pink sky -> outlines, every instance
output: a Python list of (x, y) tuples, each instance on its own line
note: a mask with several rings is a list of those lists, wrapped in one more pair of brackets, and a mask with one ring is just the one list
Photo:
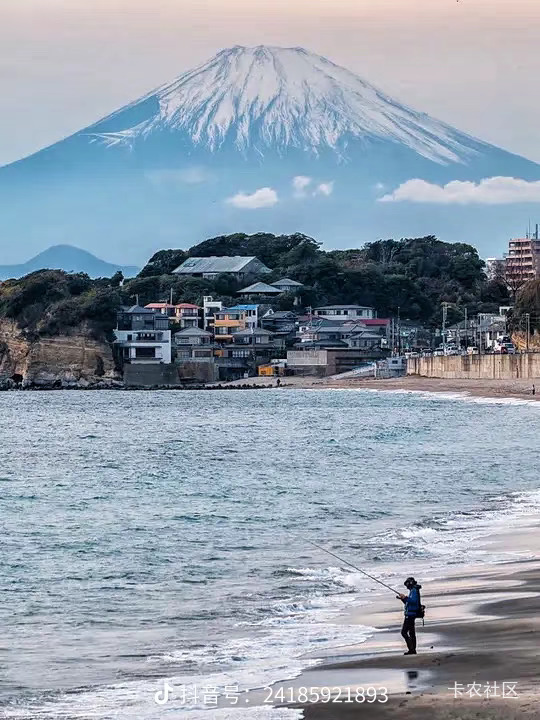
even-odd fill
[(534, 0), (312, 0), (1, 0), (0, 47), (0, 163), (8, 162), (71, 133), (194, 66), (222, 48), (236, 44), (302, 45), (346, 66), (399, 99), (475, 135), (540, 161), (540, 96), (535, 92), (540, 71), (540, 2)]

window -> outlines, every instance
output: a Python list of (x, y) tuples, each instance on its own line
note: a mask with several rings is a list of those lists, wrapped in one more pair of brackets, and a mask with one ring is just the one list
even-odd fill
[(137, 347), (135, 350), (135, 358), (156, 358), (156, 348), (152, 347), (142, 348)]

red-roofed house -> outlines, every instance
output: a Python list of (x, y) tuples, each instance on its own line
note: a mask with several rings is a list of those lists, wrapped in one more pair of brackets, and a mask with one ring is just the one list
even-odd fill
[(179, 323), (182, 329), (200, 327), (200, 322), (202, 308), (197, 305), (189, 303), (180, 303), (175, 306), (175, 319), (177, 323)]
[(161, 314), (167, 315), (169, 317), (175, 317), (175, 305), (161, 302), (162, 303), (150, 303), (144, 306), (147, 309), (155, 310), (155, 311)]

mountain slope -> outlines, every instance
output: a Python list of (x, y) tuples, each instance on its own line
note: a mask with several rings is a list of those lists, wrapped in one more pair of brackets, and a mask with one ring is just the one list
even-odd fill
[(65, 242), (76, 236), (78, 243), (99, 252), (111, 251), (143, 261), (158, 247), (188, 247), (208, 237), (239, 231), (301, 232), (318, 237), (330, 247), (354, 246), (381, 237), (439, 235), (442, 239), (472, 241), (489, 256), (501, 251), (508, 237), (518, 231), (531, 210), (522, 205), (456, 206), (405, 202), (381, 203), (379, 198), (413, 177), (441, 185), (455, 180), (476, 182), (496, 175), (539, 181), (540, 166), (466, 134), (398, 102), (344, 68), (300, 48), (236, 47), (223, 51), (204, 64), (67, 139), (0, 170), (0, 237), (29, 244), (29, 250), (39, 250), (42, 242)]
[(110, 277), (120, 270), (127, 277), (133, 277), (139, 272), (138, 268), (131, 266), (119, 266), (103, 261), (86, 251), (69, 245), (59, 245), (51, 247), (24, 263), (16, 265), (0, 265), (0, 280), (21, 277), (37, 270), (46, 269), (60, 269), (70, 272), (80, 272), (88, 274), (91, 278)]
[[(447, 125), (399, 104), (351, 72), (301, 48), (280, 48), (268, 47), (244, 48), (239, 46), (221, 52), (208, 62), (152, 94), (157, 103), (157, 112), (148, 119), (115, 132), (99, 132), (99, 126), (94, 129), (95, 137), (109, 146), (122, 145), (133, 148), (136, 142), (164, 130), (186, 133), (195, 146), (202, 146), (214, 151), (229, 140), (241, 151), (285, 151), (292, 147), (315, 153), (328, 148), (345, 155), (349, 139), (381, 139), (403, 144), (423, 156), (440, 163), (458, 162), (476, 152), (469, 138), (459, 134)], [(105, 122), (121, 118), (125, 111), (121, 110)]]

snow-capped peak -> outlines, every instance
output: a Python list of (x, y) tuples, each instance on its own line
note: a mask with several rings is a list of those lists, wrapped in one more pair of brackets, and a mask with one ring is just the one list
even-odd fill
[(302, 48), (285, 48), (261, 46), (251, 48), (237, 46), (220, 52), (205, 64), (183, 74), (174, 82), (159, 89), (145, 98), (155, 97), (159, 110), (152, 118), (113, 133), (95, 132), (94, 136), (109, 145), (133, 145), (136, 140), (164, 130), (186, 133), (195, 145), (214, 151), (227, 142), (233, 142), (242, 153), (252, 150), (264, 154), (267, 148), (282, 152), (291, 147), (314, 153), (329, 148), (346, 155), (346, 147), (351, 138), (391, 141), (405, 145), (423, 156), (440, 163), (459, 162), (473, 153), (466, 137), (444, 124), (395, 101), (350, 71)]

